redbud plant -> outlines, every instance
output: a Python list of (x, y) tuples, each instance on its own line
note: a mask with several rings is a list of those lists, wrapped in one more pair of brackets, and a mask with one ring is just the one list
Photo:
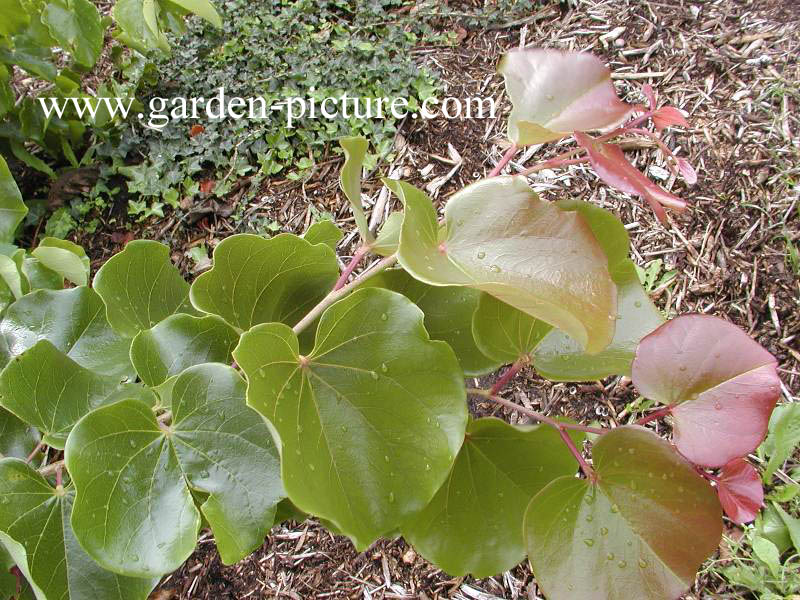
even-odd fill
[[(370, 231), (359, 197), (366, 139), (343, 139), (342, 191), (350, 201), (362, 242), (341, 273), (334, 251), (343, 234), (332, 222), (317, 222), (302, 235), (232, 235), (215, 246), (212, 268), (188, 284), (170, 261), (168, 247), (154, 241), (134, 240), (102, 266), (90, 282), (88, 261), (80, 248), (48, 239), (31, 253), (6, 244), (0, 257), (0, 358), (0, 540), (8, 597), (145, 600), (162, 575), (178, 568), (194, 550), (200, 529), (211, 528), (223, 563), (235, 563), (257, 549), (276, 521), (310, 515), (363, 550), (383, 536), (403, 536), (422, 556), (452, 575), (492, 576), (527, 559), (547, 599), (677, 598), (691, 585), (698, 567), (720, 543), (723, 511), (735, 524), (753, 520), (763, 501), (759, 477), (745, 457), (760, 444), (781, 389), (774, 358), (738, 328), (714, 316), (688, 314), (665, 322), (637, 278), (625, 228), (613, 213), (581, 200), (543, 201), (529, 188), (525, 174), (587, 162), (605, 183), (645, 200), (662, 220), (686, 203), (634, 169), (615, 140), (651, 139), (689, 184), (696, 178), (688, 162), (672, 153), (658, 136), (665, 127), (687, 124), (678, 109), (656, 105), (652, 89), (644, 87), (645, 106), (619, 100), (607, 69), (595, 56), (528, 49), (507, 54), (499, 65), (513, 106), (508, 126), (511, 147), (489, 176), (452, 195), (440, 218), (430, 198), (406, 181), (383, 180), (402, 203), (376, 234)], [(528, 366), (552, 381), (594, 381), (610, 376), (630, 376), (639, 393), (660, 406), (637, 423), (608, 429), (551, 417), (515, 403), (503, 394), (519, 371)], [(499, 174), (521, 147), (574, 138), (575, 148), (513, 176)], [(2, 162), (2, 235), (13, 234), (25, 207)], [(468, 396), (516, 411), (537, 424), (522, 426), (468, 414)], [(503, 369), (491, 388), (469, 388), (464, 381)], [(668, 440), (643, 425), (666, 418), (672, 424)]]

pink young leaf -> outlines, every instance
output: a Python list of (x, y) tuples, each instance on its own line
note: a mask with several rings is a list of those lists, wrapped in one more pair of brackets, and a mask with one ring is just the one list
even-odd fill
[(642, 197), (647, 201), (662, 223), (667, 220), (662, 205), (680, 212), (686, 208), (686, 202), (665, 190), (650, 180), (627, 160), (621, 148), (617, 145), (600, 142), (585, 133), (577, 131), (573, 133), (577, 143), (587, 151), (592, 166), (597, 174), (604, 182), (613, 187), (624, 192)]
[(675, 125), (680, 125), (681, 127), (688, 128), (688, 123), (680, 110), (674, 107), (668, 106), (663, 106), (655, 111), (652, 117), (656, 130), (660, 132), (667, 127)]
[(711, 467), (719, 467), (754, 450), (765, 437), (770, 415), (779, 396), (780, 386), (774, 357), (739, 328), (721, 319), (706, 315), (691, 314), (680, 316), (666, 323), (644, 338), (638, 346), (632, 366), (632, 379), (641, 395), (671, 407), (674, 443), (682, 454), (696, 464)]
[(763, 503), (763, 490), (759, 475), (755, 468), (742, 458), (736, 458), (728, 463), (722, 468), (720, 477), (717, 486), (720, 502), (725, 513), (732, 521), (740, 525), (754, 520)]
[(687, 184), (692, 185), (696, 184), (697, 180), (697, 176), (695, 171), (691, 164), (687, 160), (683, 158), (677, 158), (677, 166), (678, 170)]
[(648, 103), (648, 107), (650, 110), (654, 110), (656, 105), (656, 101), (654, 91), (650, 84), (644, 84), (641, 90), (643, 94), (647, 99)]
[(598, 57), (585, 53), (540, 49), (514, 50), (504, 55), (497, 70), (504, 76), (507, 91), (513, 105), (508, 127), (508, 137), (518, 145), (535, 144), (558, 140), (572, 134), (574, 130), (589, 131), (611, 128), (623, 122), (633, 110), (632, 106), (621, 101), (618, 97), (610, 76), (610, 71)]

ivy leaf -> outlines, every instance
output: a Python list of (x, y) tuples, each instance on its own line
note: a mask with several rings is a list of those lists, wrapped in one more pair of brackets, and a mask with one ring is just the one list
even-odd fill
[(322, 244), (313, 245), (307, 241), (294, 235), (284, 234), (268, 239), (249, 234), (238, 234), (226, 238), (214, 250), (212, 269), (199, 276), (191, 286), (191, 301), (196, 308), (203, 312), (218, 315), (234, 327), (246, 330), (259, 323), (282, 322), (290, 326), (295, 324), (332, 289), (338, 277), (338, 266), (334, 252), (329, 246)]
[[(0, 374), (0, 404), (26, 422), (36, 427), (44, 434), (46, 444), (62, 449), (69, 431), (80, 418), (93, 409), (109, 401), (119, 386), (119, 380), (114, 377), (100, 375), (81, 366), (45, 339), (41, 339), (14, 359)], [(138, 395), (132, 389), (128, 393)]]
[(499, 176), (472, 184), (453, 196), (445, 207), (445, 226), (440, 230), (432, 203), (424, 193), (406, 183), (393, 180), (384, 180), (401, 198), (406, 207), (398, 253), (399, 263), (416, 278), (431, 285), (462, 285), (481, 290), (530, 315), (567, 332), (591, 353), (601, 351), (612, 340), (616, 310), (616, 288), (609, 274), (606, 256), (583, 216), (573, 211), (563, 211), (552, 204), (543, 202), (530, 190), (523, 177)]
[(14, 457), (24, 459), (33, 451), (39, 441), (40, 437), (37, 431), (8, 411), (0, 408), (0, 458), (9, 457)]
[(23, 203), (21, 194), (12, 176), (4, 158), (0, 155), (0, 243), (13, 243), (18, 224), (23, 220), (28, 211), (27, 206)]
[(357, 227), (365, 244), (370, 244), (373, 240), (361, 202), (361, 175), (363, 162), (369, 146), (367, 140), (361, 136), (341, 138), (339, 142), (345, 154), (345, 162), (340, 173), (340, 186), (350, 203)]
[(632, 367), (632, 379), (641, 395), (671, 407), (674, 442), (681, 453), (694, 463), (709, 467), (719, 467), (754, 450), (764, 438), (771, 413), (780, 394), (780, 383), (776, 370), (776, 359), (739, 328), (719, 318), (706, 315), (681, 315), (665, 324), (640, 341)]
[(261, 544), (273, 522), (276, 505), (284, 495), (280, 479), (278, 454), (267, 425), (244, 404), (245, 384), (234, 369), (225, 365), (211, 363), (191, 367), (178, 376), (172, 388), (172, 425), (160, 426), (150, 408), (139, 401), (125, 400), (95, 410), (79, 422), (68, 439), (65, 452), (66, 463), (78, 491), (72, 520), (79, 542), (101, 566), (130, 576), (147, 577), (175, 570), (194, 550), (201, 521), (190, 492), (195, 491), (205, 495), (199, 510), (212, 529), (224, 564), (237, 562)]
[(89, 259), (83, 248), (69, 241), (51, 237), (47, 237), (42, 240), (37, 248), (32, 251), (31, 255), (40, 261), (43, 266), (57, 273), (78, 286), (85, 286), (88, 282), (90, 267)]
[(587, 131), (610, 128), (625, 120), (633, 107), (619, 100), (611, 78), (610, 70), (595, 56), (585, 53), (540, 49), (510, 51), (502, 57), (497, 71), (504, 76), (506, 89), (513, 106), (508, 123), (508, 137), (519, 145), (538, 144), (557, 140), (572, 134), (574, 130)]
[(483, 353), (502, 364), (511, 363), (530, 353), (551, 330), (551, 326), (516, 309), (488, 294), (482, 293), (472, 319), (472, 331), (477, 345)]
[(68, 6), (56, 0), (46, 4), (41, 15), (42, 22), (46, 25), (50, 33), (62, 48), (70, 53), (76, 62), (88, 68), (92, 67), (99, 57), (102, 49), (104, 29), (97, 8), (88, 0), (71, 0)]
[(326, 219), (313, 223), (302, 236), (305, 240), (312, 244), (318, 244), (322, 243), (328, 245), (331, 249), (335, 251), (338, 244), (341, 240), (343, 236), (343, 232), (339, 229), (333, 221)]
[(451, 575), (458, 576), (469, 574), (479, 577), (486, 577), (510, 569), (524, 559), (525, 551), (522, 530), (523, 516), (532, 496), (555, 478), (575, 475), (577, 463), (554, 429), (547, 426), (511, 426), (496, 418), (484, 418), (473, 421), (468, 425), (466, 437), (450, 474), (429, 505), (405, 524), (402, 529), (404, 537), (426, 558)]
[(600, 437), (593, 449), (596, 483), (570, 477), (556, 479), (535, 496), (527, 509), (524, 528), (529, 559), (537, 581), (549, 600), (584, 598), (677, 598), (690, 586), (702, 561), (716, 549), (721, 537), (722, 527), (720, 506), (713, 489), (666, 442), (650, 431), (636, 426), (622, 426)]
[(123, 251), (113, 256), (100, 268), (95, 276), (93, 286), (105, 304), (109, 323), (120, 334), (126, 337), (133, 337), (141, 330), (149, 329), (170, 315), (180, 312), (193, 312), (188, 303), (189, 285), (170, 261), (168, 247), (160, 243), (146, 240), (136, 240), (128, 243)]
[(769, 435), (765, 443), (769, 450), (769, 460), (765, 468), (763, 477), (765, 482), (769, 481), (775, 472), (792, 453), (794, 448), (800, 443), (800, 404), (793, 403), (777, 406), (771, 416), (768, 427)]
[(260, 325), (245, 333), (233, 355), (248, 377), (247, 403), (268, 418), (276, 428), (282, 441), (282, 475), (290, 500), (301, 510), (323, 518), (352, 539), (358, 549), (363, 550), (378, 537), (397, 529), (403, 521), (426, 506), (443, 482), (463, 441), (467, 418), (463, 374), (451, 349), (444, 342), (430, 341), (423, 325), (423, 313), (405, 297), (384, 289), (360, 289), (328, 308), (321, 317), (314, 349), (308, 356), (299, 356), (297, 337), (287, 326), (275, 323)]
[(396, 252), (399, 244), (400, 235), (403, 219), (403, 212), (396, 211), (389, 214), (380, 231), (371, 249), (375, 253), (382, 256), (388, 256)]
[(70, 522), (74, 493), (73, 489), (54, 488), (39, 474), (21, 460), (7, 458), (0, 461), (0, 538), (29, 583), (33, 586), (37, 600), (59, 600), (63, 598), (102, 598), (106, 600), (145, 600), (158, 582), (157, 577), (144, 579), (123, 577), (102, 569), (85, 553), (76, 540)]
[(598, 176), (607, 184), (621, 191), (644, 198), (653, 210), (661, 223), (666, 223), (666, 216), (663, 205), (679, 212), (685, 210), (686, 202), (655, 184), (636, 168), (626, 159), (623, 151), (618, 145), (600, 142), (590, 136), (576, 131), (574, 135), (578, 144), (586, 150), (593, 168)]
[(135, 376), (129, 357), (131, 341), (116, 334), (111, 328), (106, 318), (106, 309), (102, 300), (93, 289), (85, 287), (57, 290), (39, 290), (24, 296), (10, 307), (0, 325), (0, 334), (5, 340), (7, 347), (1, 353), (3, 362), (24, 352), (40, 340), (45, 339), (81, 366), (100, 375), (114, 376), (119, 380), (134, 380)]
[(141, 380), (149, 386), (157, 386), (191, 366), (210, 362), (231, 363), (232, 358), (231, 352), (238, 342), (239, 336), (237, 332), (221, 319), (215, 316), (195, 317), (184, 314), (175, 314), (162, 321), (151, 329), (142, 331), (133, 339), (130, 351), (131, 360)]
[(470, 288), (454, 286), (442, 287), (428, 285), (417, 280), (401, 269), (392, 269), (377, 274), (366, 281), (362, 287), (381, 287), (400, 293), (416, 304), (424, 312), (424, 325), (432, 339), (447, 342), (455, 353), (465, 374), (471, 376), (483, 375), (496, 369), (502, 363), (486, 356), (478, 347), (472, 333), (472, 325), (473, 315), (478, 305), (479, 292)]
[(753, 521), (763, 504), (764, 494), (759, 476), (755, 468), (742, 458), (737, 458), (722, 467), (717, 487), (719, 498), (724, 512), (733, 522), (741, 525)]

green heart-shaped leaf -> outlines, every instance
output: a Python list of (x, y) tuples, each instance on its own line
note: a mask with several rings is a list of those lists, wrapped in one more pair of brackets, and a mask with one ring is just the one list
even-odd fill
[(343, 236), (342, 232), (332, 220), (325, 219), (312, 224), (302, 236), (305, 240), (312, 244), (317, 244), (324, 243), (334, 250)]
[(89, 280), (90, 264), (89, 259), (83, 248), (67, 240), (62, 240), (57, 238), (47, 237), (42, 240), (37, 248), (32, 251), (30, 255), (39, 260), (41, 265), (65, 278), (78, 286), (86, 286)]
[(191, 367), (176, 378), (171, 393), (172, 424), (160, 426), (148, 405), (128, 399), (95, 410), (79, 422), (68, 439), (64, 456), (77, 491), (72, 523), (83, 548), (103, 567), (122, 573), (142, 577), (165, 573), (176, 569), (194, 550), (201, 519), (192, 497), (192, 490), (205, 495), (199, 510), (212, 528), (222, 560), (228, 565), (239, 560), (259, 546), (272, 524), (277, 504), (284, 496), (280, 478), (278, 453), (266, 422), (245, 405), (245, 383), (232, 367), (211, 363)]
[(224, 321), (216, 316), (196, 317), (184, 314), (177, 314), (169, 317), (151, 329), (142, 331), (133, 339), (130, 351), (131, 360), (141, 380), (149, 386), (157, 386), (191, 366), (208, 362), (231, 363), (232, 359), (231, 352), (238, 342), (239, 334)]
[(108, 321), (117, 332), (127, 337), (133, 337), (141, 330), (149, 329), (162, 320), (176, 312), (193, 312), (188, 303), (189, 285), (170, 261), (168, 247), (160, 243), (146, 240), (135, 240), (128, 243), (123, 251), (113, 256), (100, 268), (95, 276), (93, 286), (106, 305)]
[(486, 293), (482, 293), (472, 320), (472, 332), (477, 345), (483, 353), (501, 364), (514, 362), (519, 358), (530, 353), (545, 336), (552, 330), (551, 326), (522, 312)]
[(364, 242), (368, 244), (373, 241), (366, 217), (363, 210), (361, 200), (361, 179), (362, 165), (369, 146), (368, 141), (362, 136), (355, 137), (346, 137), (339, 140), (345, 154), (345, 161), (340, 174), (340, 186), (350, 203), (357, 227)]
[(338, 267), (333, 249), (323, 244), (313, 244), (294, 235), (284, 234), (268, 239), (249, 234), (238, 234), (225, 239), (214, 249), (213, 268), (196, 279), (191, 288), (191, 299), (194, 306), (203, 312), (218, 315), (234, 327), (246, 330), (259, 323), (278, 322), (294, 325), (331, 290), (338, 277)]
[(525, 551), (522, 529), (523, 517), (531, 498), (553, 479), (575, 474), (577, 463), (554, 429), (548, 426), (514, 427), (494, 417), (474, 420), (468, 426), (465, 440), (450, 474), (429, 505), (405, 524), (402, 529), (404, 537), (424, 556), (451, 575), (471, 574), (477, 577), (485, 577), (508, 570), (524, 559)]
[(112, 330), (106, 318), (106, 308), (101, 298), (92, 289), (85, 287), (57, 290), (40, 290), (26, 295), (12, 305), (0, 323), (0, 334), (5, 339), (7, 348), (0, 352), (4, 362), (30, 348), (39, 340), (46, 339), (81, 366), (98, 374), (133, 380), (135, 376), (129, 357), (131, 340), (121, 337)]
[(496, 369), (501, 363), (486, 356), (478, 348), (472, 333), (472, 319), (478, 303), (479, 292), (470, 288), (457, 286), (430, 286), (415, 279), (402, 269), (392, 269), (380, 273), (368, 279), (362, 286), (367, 287), (381, 287), (403, 294), (418, 306), (424, 313), (424, 325), (431, 338), (447, 342), (455, 353), (466, 375), (483, 375)]
[(31, 453), (39, 441), (40, 437), (37, 431), (8, 411), (0, 408), (0, 458), (7, 457), (14, 457), (24, 459)]
[(92, 67), (100, 55), (103, 45), (103, 37), (104, 29), (101, 23), (101, 19), (96, 7), (88, 0), (72, 0), (66, 5), (52, 1), (46, 4), (41, 16), (42, 21), (48, 28), (49, 32), (62, 48), (70, 53), (77, 62), (86, 67)]
[(247, 403), (271, 420), (282, 440), (282, 477), (291, 501), (304, 511), (326, 519), (352, 539), (357, 548), (364, 549), (378, 537), (396, 529), (405, 519), (425, 507), (446, 477), (463, 440), (467, 418), (463, 374), (451, 349), (443, 342), (431, 341), (423, 326), (423, 313), (406, 298), (384, 289), (360, 289), (328, 308), (321, 317), (314, 349), (308, 356), (299, 356), (297, 337), (285, 324), (263, 324), (244, 334), (233, 355), (248, 377)]
[(75, 538), (70, 522), (74, 493), (72, 489), (54, 488), (39, 474), (21, 460), (4, 458), (0, 464), (0, 541), (5, 544), (17, 565), (34, 588), (37, 600), (48, 600), (101, 598), (105, 600), (145, 600), (158, 581), (157, 578), (140, 579), (120, 576), (102, 569), (82, 549)]
[(39, 429), (46, 438), (47, 444), (62, 449), (68, 433), (76, 422), (91, 410), (111, 400), (115, 392), (125, 393), (131, 389), (131, 395), (138, 397), (135, 386), (119, 388), (119, 378), (100, 375), (81, 366), (59, 350), (49, 340), (43, 339), (13, 359), (0, 375), (0, 404), (23, 420)]
[(616, 315), (616, 288), (609, 274), (606, 254), (585, 219), (579, 212), (562, 210), (553, 204), (542, 202), (521, 177), (501, 176), (474, 183), (456, 194), (446, 204), (444, 229), (438, 226), (434, 208), (426, 194), (403, 182), (385, 180), (400, 196), (406, 206), (398, 253), (399, 263), (416, 278), (432, 285), (463, 285), (484, 291), (520, 310), (567, 332), (590, 352), (599, 352), (612, 340)]
[(525, 532), (528, 554), (537, 582), (549, 600), (573, 600), (577, 598), (677, 598), (690, 586), (702, 561), (717, 548), (722, 532), (721, 509), (713, 488), (663, 440), (649, 430), (636, 426), (624, 426), (603, 435), (594, 446), (593, 453), (597, 484), (572, 477), (557, 478), (533, 498), (525, 516)]
[(20, 192), (12, 176), (4, 158), (0, 155), (0, 243), (13, 243), (17, 227), (27, 214), (28, 208), (24, 203)]

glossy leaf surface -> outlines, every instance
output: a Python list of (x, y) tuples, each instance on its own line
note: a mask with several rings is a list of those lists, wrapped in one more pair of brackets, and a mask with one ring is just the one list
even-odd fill
[(473, 314), (477, 308), (480, 292), (470, 288), (455, 286), (444, 287), (427, 285), (415, 279), (402, 269), (392, 269), (376, 275), (365, 282), (364, 287), (382, 287), (403, 294), (418, 306), (424, 313), (424, 325), (432, 339), (444, 341), (453, 349), (466, 375), (482, 375), (500, 366), (501, 361), (489, 358), (477, 347), (472, 331)]
[(168, 247), (157, 242), (145, 240), (135, 240), (127, 244), (123, 251), (113, 256), (100, 268), (95, 276), (93, 286), (105, 303), (109, 323), (120, 334), (126, 337), (134, 337), (140, 330), (149, 329), (173, 313), (191, 311), (188, 301), (189, 284), (185, 281), (170, 260)]
[(7, 410), (0, 408), (0, 458), (9, 457), (24, 459), (31, 453), (39, 441), (40, 437), (35, 428), (31, 427)]
[(520, 311), (486, 293), (482, 293), (472, 320), (472, 331), (477, 345), (483, 353), (502, 363), (511, 363), (532, 351), (552, 329), (551, 326)]
[(769, 435), (765, 443), (768, 449), (769, 459), (764, 471), (764, 478), (767, 482), (776, 471), (792, 453), (795, 447), (800, 444), (800, 404), (796, 403), (777, 405), (770, 418), (769, 425)]
[(130, 351), (130, 356), (137, 373), (143, 382), (150, 386), (157, 386), (172, 376), (179, 374), (188, 367), (204, 363), (216, 362), (230, 364), (232, 360), (231, 352), (238, 342), (239, 336), (237, 332), (220, 318), (215, 316), (195, 317), (184, 314), (177, 314), (169, 317), (152, 328), (141, 332), (133, 339)]
[(499, 176), (473, 184), (452, 196), (445, 208), (445, 228), (439, 228), (431, 201), (425, 194), (404, 182), (385, 180), (401, 198), (406, 206), (398, 254), (400, 264), (416, 278), (431, 285), (462, 285), (481, 290), (530, 315), (564, 330), (591, 352), (601, 351), (613, 338), (616, 304), (616, 288), (609, 274), (606, 256), (586, 221), (578, 212), (561, 210), (552, 204), (541, 201), (521, 177)]
[(574, 475), (578, 465), (555, 430), (548, 426), (511, 426), (496, 418), (482, 418), (469, 423), (464, 444), (447, 479), (428, 506), (402, 526), (403, 535), (421, 554), (451, 575), (473, 574), (476, 578), (490, 576), (510, 569), (524, 559), (525, 551), (522, 530), (523, 516), (531, 498), (553, 479)]
[(537, 144), (558, 140), (569, 135), (574, 131), (587, 131), (610, 128), (620, 123), (630, 114), (632, 107), (619, 99), (612, 82), (610, 70), (595, 56), (585, 53), (540, 49), (528, 49), (508, 52), (500, 61), (498, 72), (504, 76), (507, 93), (513, 105), (508, 124), (508, 137), (519, 145)]
[(41, 290), (28, 294), (9, 307), (0, 325), (0, 334), (4, 338), (6, 347), (0, 353), (3, 357), (2, 363), (20, 354), (44, 338), (81, 366), (98, 374), (133, 380), (134, 374), (129, 355), (131, 341), (113, 331), (106, 318), (106, 308), (102, 300), (94, 290), (86, 287), (57, 290)]
[(21, 460), (4, 458), (0, 463), (0, 495), (4, 500), (0, 505), (0, 540), (5, 544), (27, 580), (33, 585), (38, 600), (51, 600), (91, 598), (102, 598), (106, 600), (145, 600), (158, 580), (153, 578), (141, 579), (120, 576), (102, 569), (85, 553), (76, 540), (70, 522), (74, 490), (56, 490), (39, 474)]
[(99, 564), (111, 570), (137, 576), (162, 574), (176, 569), (193, 551), (201, 521), (190, 490), (205, 494), (200, 510), (212, 529), (221, 557), (226, 564), (238, 561), (260, 545), (273, 522), (276, 505), (284, 495), (280, 481), (278, 454), (267, 425), (244, 404), (245, 383), (231, 367), (218, 364), (205, 364), (189, 368), (177, 377), (171, 392), (172, 425), (161, 428), (149, 407), (140, 402), (127, 400), (108, 405), (87, 415), (75, 428), (66, 446), (66, 461), (78, 492), (72, 521), (81, 544)]
[(28, 211), (27, 206), (23, 203), (21, 194), (12, 176), (4, 158), (0, 155), (0, 242), (5, 243), (9, 243), (13, 242), (15, 233), (19, 224), (24, 218)]
[(57, 273), (78, 286), (84, 286), (88, 284), (90, 266), (88, 257), (83, 248), (67, 240), (62, 240), (57, 238), (47, 237), (42, 240), (37, 248), (32, 251), (31, 255), (38, 260), (45, 267)]
[(722, 468), (717, 486), (720, 502), (725, 513), (732, 521), (738, 524), (748, 523), (754, 520), (763, 503), (764, 493), (758, 473), (753, 466), (743, 459), (737, 457)]
[(663, 440), (650, 431), (634, 426), (623, 426), (603, 435), (593, 447), (594, 466), (598, 479), (596, 484), (572, 477), (562, 477), (552, 482), (534, 497), (526, 511), (525, 530), (528, 554), (537, 582), (549, 600), (572, 600), (579, 598), (677, 598), (689, 587), (701, 562), (716, 549), (721, 537), (722, 527), (719, 503), (711, 486)]
[(104, 29), (97, 8), (88, 0), (72, 0), (67, 3), (56, 0), (46, 3), (41, 15), (42, 22), (46, 25), (51, 35), (63, 49), (69, 52), (76, 61), (85, 67), (92, 67), (98, 58), (102, 49)]
[(390, 213), (379, 232), (372, 249), (374, 253), (384, 256), (390, 255), (396, 252), (398, 248), (403, 219), (403, 213), (398, 211)]
[(218, 315), (234, 327), (246, 330), (259, 323), (280, 322), (293, 325), (330, 291), (338, 278), (338, 267), (333, 249), (323, 244), (314, 245), (294, 235), (284, 234), (268, 239), (249, 234), (240, 234), (226, 238), (214, 249), (213, 268), (196, 279), (191, 287), (191, 299), (194, 306), (203, 312)]
[(722, 466), (735, 458), (747, 455), (758, 446), (765, 436), (770, 415), (780, 394), (780, 386), (774, 357), (737, 327), (721, 319), (706, 315), (693, 314), (680, 316), (668, 322), (643, 339), (637, 350), (632, 369), (633, 381), (641, 395), (672, 407), (674, 442), (682, 454), (695, 463), (710, 467)]
[(322, 315), (313, 351), (306, 357), (299, 356), (297, 337), (283, 324), (263, 324), (244, 334), (234, 356), (248, 378), (248, 404), (266, 416), (276, 427), (282, 442), (282, 475), (290, 499), (299, 508), (329, 521), (363, 550), (378, 537), (397, 529), (404, 520), (427, 505), (444, 480), (463, 441), (467, 418), (463, 376), (452, 350), (443, 342), (431, 341), (423, 327), (423, 313), (405, 297), (387, 290), (373, 288), (358, 290), (327, 309)]
[(68, 433), (79, 419), (93, 409), (108, 401), (119, 385), (119, 380), (114, 377), (99, 375), (82, 367), (46, 340), (41, 340), (14, 359), (0, 374), (0, 404), (28, 423), (39, 429), (46, 438), (48, 445), (62, 448)]

